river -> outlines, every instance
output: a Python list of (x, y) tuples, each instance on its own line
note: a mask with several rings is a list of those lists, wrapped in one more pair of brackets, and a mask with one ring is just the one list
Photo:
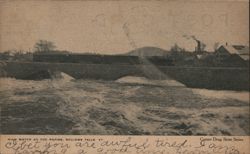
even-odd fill
[(3, 134), (55, 134), (112, 135), (250, 135), (249, 130), (249, 92), (224, 91), (201, 89), (193, 89), (185, 87), (184, 85), (173, 80), (166, 80), (160, 81), (154, 80), (150, 80), (140, 77), (125, 77), (115, 81), (91, 80), (73, 80), (69, 78), (36, 81), (28, 80), (18, 80), (11, 78), (0, 78), (1, 132)]

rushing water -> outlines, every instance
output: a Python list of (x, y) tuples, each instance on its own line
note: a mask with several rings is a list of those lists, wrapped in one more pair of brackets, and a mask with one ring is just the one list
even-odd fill
[(29, 80), (19, 80), (7, 78), (0, 79), (1, 130), (1, 133), (12, 134), (109, 134), (130, 135), (195, 135), (250, 135), (249, 130), (249, 92), (221, 91), (188, 88), (181, 84), (173, 80), (155, 81), (137, 77), (126, 77), (115, 81), (81, 80), (72, 80), (69, 78), (50, 80), (35, 81)]

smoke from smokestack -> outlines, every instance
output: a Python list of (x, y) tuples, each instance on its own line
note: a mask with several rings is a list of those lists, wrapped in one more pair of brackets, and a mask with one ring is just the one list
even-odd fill
[(193, 35), (187, 36), (189, 35), (183, 35), (183, 37), (189, 40), (190, 39), (192, 39), (196, 41), (197, 42), (197, 46), (195, 51), (200, 52), (205, 50), (206, 44), (199, 40)]
[(191, 38), (196, 41), (200, 41), (193, 35), (192, 34)]

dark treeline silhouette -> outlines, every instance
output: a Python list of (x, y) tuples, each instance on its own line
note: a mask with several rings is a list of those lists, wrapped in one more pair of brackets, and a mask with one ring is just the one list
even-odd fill
[(204, 67), (249, 67), (249, 61), (246, 61), (235, 54), (231, 54), (222, 57), (217, 54), (219, 44), (217, 41), (214, 45), (214, 52), (209, 52), (205, 51), (205, 45), (199, 40), (194, 36), (185, 36), (186, 38), (195, 40), (197, 43), (196, 51), (192, 52), (188, 51), (184, 48), (181, 47), (176, 43), (171, 47), (169, 51), (160, 48), (154, 47), (144, 47), (133, 50), (125, 54), (119, 55), (106, 55), (94, 53), (85, 53), (79, 54), (73, 53), (69, 51), (63, 50), (57, 50), (56, 46), (53, 42), (44, 40), (39, 40), (34, 46), (33, 52), (20, 50), (18, 51), (7, 51), (0, 53), (0, 60), (13, 61), (30, 61), (37, 62), (60, 63), (73, 63), (96, 64), (129, 64), (136, 65), (143, 64), (142, 58), (146, 59), (150, 62), (155, 65), (164, 66), (181, 66)]

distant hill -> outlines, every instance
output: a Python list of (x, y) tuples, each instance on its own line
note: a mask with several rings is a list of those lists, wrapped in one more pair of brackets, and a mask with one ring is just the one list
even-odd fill
[(139, 48), (131, 51), (127, 53), (126, 54), (126, 55), (135, 56), (164, 56), (168, 54), (170, 52), (168, 51), (160, 48), (154, 47), (141, 47), (143, 48)]

